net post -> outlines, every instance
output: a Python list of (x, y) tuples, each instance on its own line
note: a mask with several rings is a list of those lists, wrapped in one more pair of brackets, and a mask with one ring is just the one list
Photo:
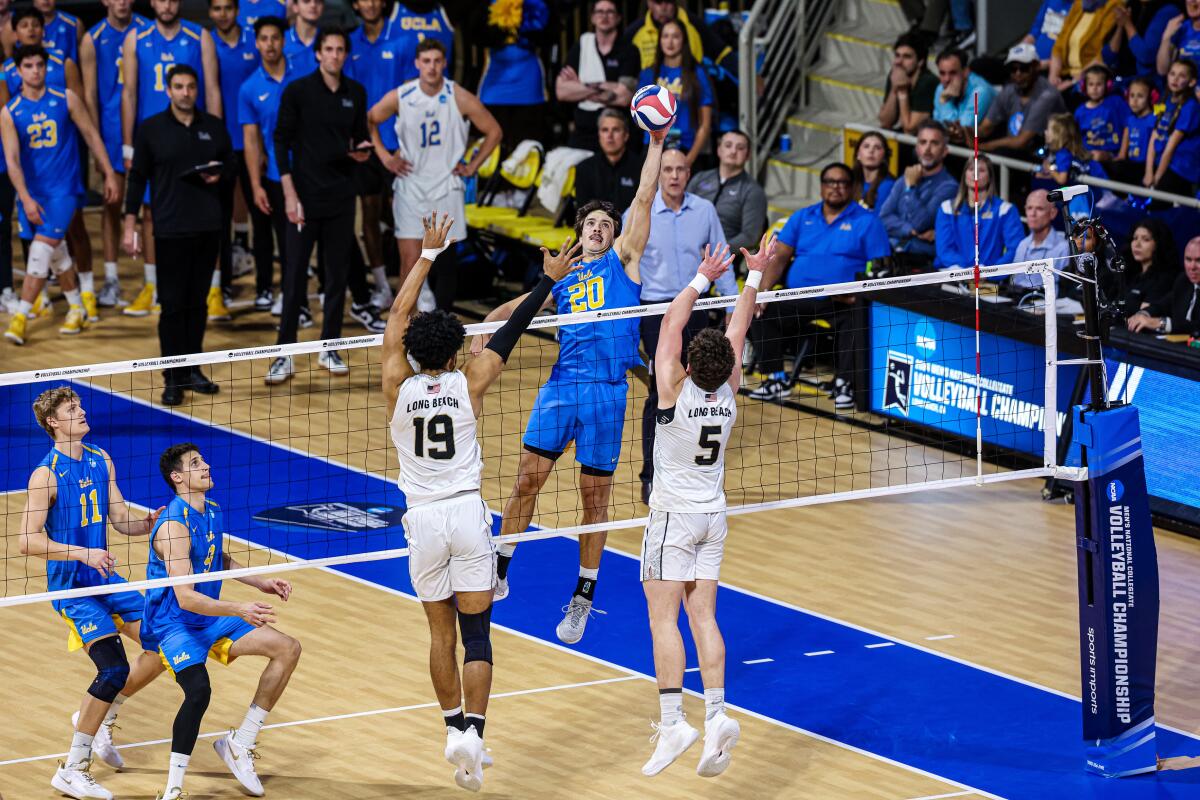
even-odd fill
[(1045, 334), (1045, 352), (1046, 364), (1043, 429), (1044, 437), (1044, 464), (1048, 469), (1057, 468), (1057, 436), (1058, 432), (1057, 413), (1057, 362), (1058, 358), (1057, 343), (1057, 316), (1055, 312), (1057, 297), (1056, 275), (1049, 269), (1050, 264), (1042, 263), (1039, 267), (1043, 283), (1043, 292), (1045, 300), (1044, 326)]

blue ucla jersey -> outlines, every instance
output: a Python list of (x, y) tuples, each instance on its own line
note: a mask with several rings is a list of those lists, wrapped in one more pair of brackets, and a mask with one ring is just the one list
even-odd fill
[(253, 41), (254, 35), (253, 26), (260, 18), (273, 16), (287, 22), (287, 5), (281, 0), (240, 0), (237, 22), (244, 29), (245, 37)]
[(429, 13), (416, 13), (401, 2), (396, 2), (384, 26), (382, 38), (395, 41), (399, 48), (398, 53), (400, 72), (396, 85), (419, 77), (414, 63), (417, 45), (426, 38), (433, 38), (441, 41), (446, 50), (447, 65), (452, 64), (454, 29), (441, 5), (437, 3)]
[(179, 29), (171, 40), (163, 36), (156, 24), (137, 34), (138, 80), (137, 114), (136, 119), (140, 122), (169, 108), (169, 100), (166, 92), (168, 72), (173, 65), (182, 63), (192, 66), (199, 75), (197, 101), (197, 108), (204, 109), (205, 88), (201, 49), (201, 28), (192, 22), (182, 21)]
[[(98, 448), (84, 444), (81, 458), (75, 461), (57, 449), (51, 449), (38, 465), (52, 470), (56, 484), (56, 498), (48, 513), (44, 528), (49, 538), (61, 544), (77, 547), (106, 549), (109, 470), (103, 451)], [(80, 561), (47, 561), (47, 588), (51, 591), (87, 586), (105, 585), (108, 581), (95, 569)]]
[[(146, 578), (150, 580), (168, 577), (167, 565), (154, 547), (155, 538), (166, 523), (172, 521), (183, 525), (190, 533), (190, 561), (193, 574), (201, 574), (223, 569), (223, 518), (219, 505), (211, 500), (205, 500), (205, 510), (200, 513), (180, 497), (175, 496), (157, 520), (150, 537), (149, 557), (146, 569)], [(172, 587), (148, 589), (145, 601), (145, 618), (148, 626), (161, 635), (164, 625), (179, 624), (198, 626), (207, 625), (216, 618), (183, 610), (179, 605)], [(195, 590), (213, 599), (219, 599), (222, 581), (208, 581), (194, 584)]]
[(29, 192), (37, 199), (79, 194), (81, 185), (80, 158), (76, 128), (70, 117), (66, 94), (56, 89), (47, 88), (40, 99), (32, 100), (18, 93), (7, 105), (19, 140), (21, 166)]
[(1128, 135), (1128, 142), (1127, 159), (1134, 162), (1143, 163), (1147, 160), (1150, 140), (1157, 122), (1157, 117), (1150, 111), (1140, 117), (1136, 117), (1131, 114), (1127, 117), (1126, 128)]
[(44, 25), (43, 46), (60, 52), (67, 58), (78, 63), (78, 47), (81, 24), (78, 18), (60, 10), (56, 10), (54, 18)]
[[(346, 61), (345, 74), (363, 85), (367, 94), (368, 107), (372, 107), (390, 91), (403, 84), (401, 46), (398, 41), (387, 39), (382, 32), (373, 43), (366, 37), (365, 29), (361, 26), (350, 34), (350, 53)], [(384, 125), (378, 128), (385, 148), (393, 151), (399, 147), (394, 125)], [(411, 54), (408, 59), (410, 67), (412, 59)]]
[(238, 116), (238, 96), (241, 86), (259, 65), (259, 56), (252, 39), (240, 35), (233, 47), (225, 43), (219, 35), (213, 36), (218, 61), (224, 119), (234, 150), (244, 150), (242, 124)]
[[(65, 92), (66, 86), (66, 75), (65, 62), (61, 52), (48, 50), (48, 57), (46, 67), (45, 86)], [(11, 97), (17, 95), (20, 91), (22, 84), (22, 80), (14, 62), (11, 58), (4, 62), (3, 67), (4, 77)]]
[(262, 65), (250, 75), (240, 88), (238, 96), (238, 116), (242, 125), (253, 124), (258, 126), (267, 160), (265, 176), (272, 181), (280, 181), (273, 140), (282, 90), (294, 79), (295, 74), (289, 62), (285, 61), (285, 72), (281, 80), (275, 80)]
[[(551, 380), (618, 382), (624, 380), (627, 370), (642, 363), (639, 354), (639, 320), (630, 318), (561, 327), (559, 331), (559, 355), (552, 371)], [(585, 264), (554, 285), (552, 292), (558, 314), (628, 307), (640, 305), (640, 286), (628, 277), (614, 249), (610, 249), (596, 261)]]
[(318, 65), (315, 56), (315, 34), (310, 44), (305, 44), (296, 34), (295, 28), (290, 28), (286, 33), (284, 39), (283, 52), (291, 67), (295, 72), (295, 78), (303, 77), (316, 70)]
[(1104, 98), (1096, 108), (1090, 108), (1086, 103), (1075, 110), (1075, 116), (1084, 138), (1084, 147), (1089, 150), (1105, 151), (1115, 154), (1120, 148), (1122, 134), (1129, 114), (1128, 107), (1123, 98), (1113, 95)]

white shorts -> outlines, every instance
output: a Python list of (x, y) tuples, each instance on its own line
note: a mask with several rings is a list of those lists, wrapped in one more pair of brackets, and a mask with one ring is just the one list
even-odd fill
[(718, 580), (727, 532), (727, 520), (725, 511), (702, 513), (688, 513), (651, 510), (643, 541), (641, 557), (641, 580), (668, 580), (673, 581)]
[(491, 531), (490, 514), (478, 493), (474, 492), (408, 509), (402, 519), (409, 548), (409, 568), (412, 584), (419, 599), (423, 601), (441, 601), (458, 592), (490, 591), (495, 585), (495, 559)]
[(449, 214), (453, 220), (450, 235), (457, 242), (465, 241), (467, 233), (464, 191), (461, 187), (449, 190), (446, 195), (436, 198), (426, 198), (408, 195), (403, 189), (398, 187), (393, 196), (394, 234), (397, 239), (422, 239), (424, 234), (422, 219), (435, 212)]

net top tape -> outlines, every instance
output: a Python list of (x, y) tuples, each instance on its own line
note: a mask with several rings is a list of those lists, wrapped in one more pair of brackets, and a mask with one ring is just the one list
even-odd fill
[[(187, 365), (201, 365), (310, 354), (331, 350), (356, 349), (382, 345), (383, 334), (376, 335), (243, 348), (178, 356), (118, 361), (68, 367), (0, 373), (0, 386), (25, 384), (48, 380), (73, 380), (97, 376), (148, 371)], [(758, 304), (823, 296), (841, 295), (974, 280), (974, 268), (961, 269), (763, 292), (757, 295)], [(535, 317), (528, 330), (584, 324), (594, 322), (663, 314), (670, 303), (664, 303)], [(1053, 261), (1068, 261), (1078, 256), (1055, 258), (980, 267), (980, 278), (996, 278), (1019, 274), (1051, 275), (1055, 270)], [(694, 307), (698, 310), (728, 307), (736, 303), (737, 295), (698, 299)], [(505, 323), (498, 321), (465, 325), (467, 336), (494, 333)]]

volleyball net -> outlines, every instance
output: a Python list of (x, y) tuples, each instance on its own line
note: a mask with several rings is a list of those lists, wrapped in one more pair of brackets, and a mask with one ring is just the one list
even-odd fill
[[(381, 336), (203, 353), (183, 358), (141, 360), (1, 374), (0, 524), (4, 537), (4, 568), (0, 607), (77, 596), (402, 557), (407, 553), (401, 521), (405, 509), (381, 381)], [(761, 311), (751, 331), (736, 425), (725, 454), (729, 514), (737, 515), (846, 500), (1059, 474), (1055, 444), (1062, 412), (1057, 378), (1056, 275), (1072, 272), (1069, 259), (981, 267), (981, 296), (1016, 275), (1027, 287), (1024, 298), (1012, 297), (982, 337), (977, 328), (979, 299), (971, 269), (760, 293)], [(211, 467), (214, 486), (209, 495), (223, 510), (227, 553), (246, 568), (150, 581), (143, 581), (149, 554), (146, 537), (125, 537), (108, 525), (108, 545), (127, 584), (46, 593), (47, 561), (21, 552), (29, 476), (54, 445), (35, 420), (31, 406), (41, 391), (64, 384), (77, 391), (91, 428), (83, 442), (112, 456), (119, 488), (138, 516), (167, 504), (174, 495), (159, 470), (159, 457), (168, 446), (192, 441)], [(484, 466), (481, 492), (497, 523), (516, 481), (530, 411), (558, 356), (557, 330), (576, 325), (610, 326), (616, 318), (656, 327), (667, 304), (537, 317), (487, 394), (478, 424)], [(645, 369), (630, 373), (608, 522), (584, 528), (575, 451), (568, 447), (539, 493), (533, 526), (508, 541), (641, 529), (648, 508), (642, 504), (643, 424), (649, 377)], [(221, 388), (217, 395), (188, 394), (186, 404), (170, 410), (158, 404), (164, 368), (197, 367)], [(854, 407), (835, 407), (835, 365), (853, 362)], [(272, 359), (292, 355), (297, 375), (280, 386), (263, 382)], [(317, 364), (320, 352), (337, 349), (350, 367), (349, 376), (334, 376)], [(96, 514), (86, 486), (76, 496), (55, 499), (83, 515)], [(698, 300), (718, 326), (736, 297)], [(470, 324), (459, 366), (468, 361), (473, 337), (494, 332), (500, 323)], [(787, 389), (761, 400), (750, 395), (772, 376), (782, 376)], [(612, 411), (579, 407), (581, 424)]]

